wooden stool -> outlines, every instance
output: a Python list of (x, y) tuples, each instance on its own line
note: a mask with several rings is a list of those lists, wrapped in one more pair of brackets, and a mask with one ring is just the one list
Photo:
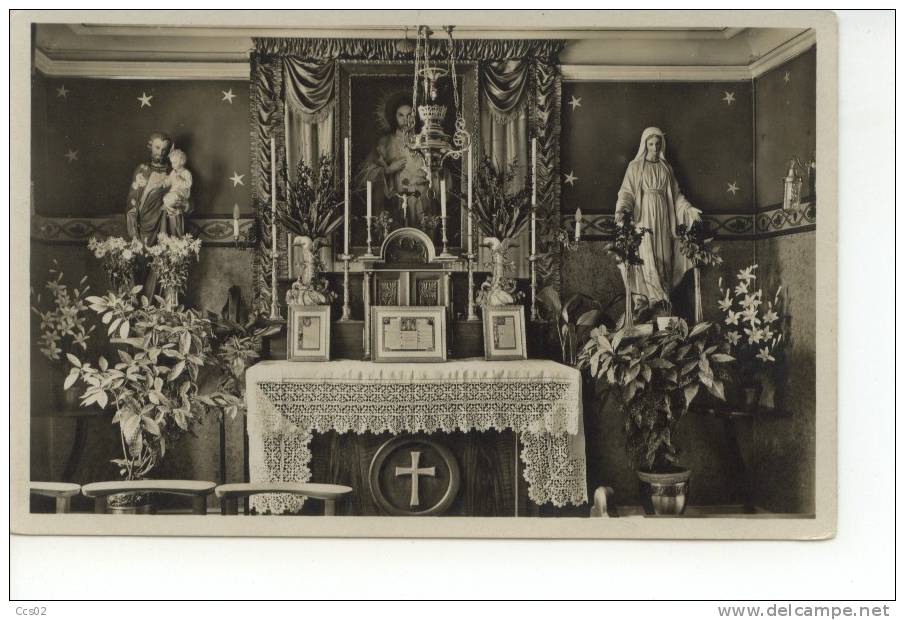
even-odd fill
[(216, 496), (222, 500), (225, 509), (223, 514), (232, 515), (238, 515), (238, 499), (255, 495), (269, 493), (285, 493), (324, 501), (324, 516), (335, 516), (336, 502), (348, 496), (352, 491), (351, 487), (340, 485), (312, 483), (270, 482), (268, 483), (236, 483), (220, 485), (215, 490)]
[(107, 502), (108, 496), (122, 493), (156, 493), (187, 496), (192, 497), (192, 513), (198, 515), (205, 515), (207, 511), (207, 496), (213, 492), (216, 486), (214, 482), (185, 480), (137, 480), (133, 481), (112, 481), (87, 484), (82, 487), (82, 492), (85, 496), (95, 498), (95, 512), (104, 515), (107, 511)]
[(55, 499), (56, 506), (55, 513), (70, 513), (71, 498), (81, 492), (81, 486), (73, 483), (55, 482), (39, 482), (33, 481), (29, 483), (29, 490), (31, 494)]

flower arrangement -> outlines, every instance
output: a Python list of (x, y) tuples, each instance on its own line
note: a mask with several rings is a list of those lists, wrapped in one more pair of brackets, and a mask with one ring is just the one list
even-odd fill
[(638, 251), (645, 234), (649, 234), (651, 230), (645, 227), (635, 226), (632, 217), (625, 212), (621, 218), (611, 225), (615, 236), (614, 240), (605, 245), (605, 251), (613, 255), (619, 263), (628, 266), (638, 266), (644, 263)]
[(188, 234), (181, 237), (168, 235), (163, 233), (158, 236), (157, 244), (147, 248), (147, 252), (151, 259), (151, 265), (158, 275), (160, 287), (164, 290), (170, 290), (183, 291), (188, 278), (188, 269), (189, 261), (193, 258), (197, 261), (200, 253), (201, 241)]
[(131, 288), (133, 284), (139, 268), (141, 259), (146, 255), (146, 249), (143, 243), (138, 239), (127, 241), (121, 237), (109, 237), (102, 241), (92, 237), (88, 243), (89, 249), (93, 252), (95, 257), (102, 260), (104, 269), (112, 286), (117, 290), (127, 287)]
[(476, 176), (473, 209), (474, 221), (483, 235), (502, 240), (515, 238), (524, 228), (530, 220), (531, 211), (530, 198), (531, 200), (530, 183), (513, 191), (518, 167), (516, 161), (512, 161), (507, 167), (498, 169), (490, 157), (484, 156), (479, 164)]
[(712, 266), (722, 264), (722, 259), (718, 252), (719, 247), (711, 247), (714, 236), (708, 236), (699, 221), (689, 226), (683, 224), (677, 225), (677, 236), (679, 240), (680, 250), (685, 257), (689, 259), (694, 267)]
[(672, 441), (676, 427), (695, 399), (702, 385), (717, 398), (724, 399), (724, 383), (731, 376), (725, 365), (735, 359), (729, 354), (729, 343), (720, 338), (718, 326), (706, 322), (698, 323), (691, 331), (681, 318), (673, 327), (638, 338), (625, 337), (625, 331), (611, 332), (603, 325), (593, 329), (579, 356), (579, 368), (587, 369), (594, 380), (603, 385), (606, 394), (616, 393), (625, 425), (627, 451), (640, 469), (656, 472), (667, 472), (678, 463), (678, 450)]
[(64, 273), (59, 268), (55, 260), (54, 265), (49, 271), (51, 277), (45, 285), (52, 299), (49, 309), (41, 310), (42, 298), (40, 294), (33, 295), (35, 303), (31, 309), (40, 319), (38, 343), (42, 354), (50, 361), (60, 361), (63, 353), (72, 353), (79, 349), (86, 353), (90, 335), (95, 329), (94, 325), (88, 326), (88, 304), (85, 299), (89, 289), (86, 283), (87, 276), (82, 278), (77, 286), (67, 287), (63, 282)]
[(316, 244), (324, 242), (343, 221), (342, 203), (339, 197), (334, 177), (334, 158), (326, 154), (321, 156), (316, 172), (302, 161), (298, 163), (294, 182), (283, 175), (286, 200), (277, 202), (276, 215), (278, 222), (294, 235), (310, 237)]
[(141, 336), (133, 340), (134, 353), (118, 349), (119, 362), (112, 363), (101, 355), (95, 366), (71, 354), (66, 355), (72, 366), (67, 382), (70, 386), (80, 380), (85, 387), (81, 400), (82, 406), (96, 405), (102, 408), (113, 407), (116, 412), (112, 420), (120, 429), (123, 458), (113, 460), (124, 477), (131, 480), (143, 478), (161, 461), (168, 445), (192, 429), (200, 415), (210, 410), (237, 411), (241, 401), (234, 394), (221, 390), (202, 395), (199, 386), (199, 371), (212, 361), (212, 324), (195, 310), (165, 305), (159, 297), (152, 301), (144, 297), (134, 298), (141, 287), (137, 286), (126, 293), (112, 293), (104, 297), (87, 297), (90, 306), (120, 338), (135, 334)]
[(718, 284), (722, 297), (718, 302), (719, 308), (724, 314), (724, 323), (726, 327), (724, 338), (737, 360), (739, 378), (742, 385), (752, 384), (759, 374), (763, 373), (775, 363), (782, 349), (783, 341), (781, 318), (781, 286), (777, 289), (772, 300), (764, 300), (763, 288), (756, 288), (757, 277), (754, 273), (758, 266), (754, 264), (738, 272), (736, 286), (723, 289), (721, 277)]

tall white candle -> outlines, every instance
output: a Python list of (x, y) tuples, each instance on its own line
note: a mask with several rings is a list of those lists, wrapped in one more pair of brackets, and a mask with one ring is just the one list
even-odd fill
[(344, 180), (345, 186), (344, 209), (344, 254), (349, 256), (350, 236), (350, 158), (349, 139), (347, 136), (344, 140)]
[(447, 216), (446, 195), (446, 184), (445, 179), (441, 179), (440, 187), (441, 197), (441, 217), (445, 218)]
[(467, 253), (470, 254), (472, 250), (472, 245), (473, 241), (472, 236), (472, 182), (473, 169), (472, 149), (469, 147), (467, 163), (467, 172), (468, 176), (467, 183), (467, 245)]
[(270, 140), (271, 154), (271, 199), (272, 221), (272, 250), (274, 257), (274, 265), (276, 261), (277, 241), (277, 197), (276, 174), (276, 162), (275, 141), (272, 136)]
[(370, 219), (372, 216), (372, 182), (367, 180), (367, 187), (366, 185), (367, 192), (366, 201), (367, 199), (366, 208), (366, 214), (368, 221), (368, 226), (370, 226)]
[(531, 254), (536, 255), (536, 213), (537, 191), (537, 145), (536, 138), (532, 138), (532, 194), (531, 199), (532, 203), (531, 224)]
[(239, 224), (240, 212), (239, 207), (237, 203), (235, 203), (233, 209), (233, 232), (234, 240), (238, 241), (240, 233), (240, 228)]
[(576, 212), (575, 221), (575, 229), (574, 238), (576, 242), (580, 241), (581, 235), (581, 229), (582, 213), (579, 207)]

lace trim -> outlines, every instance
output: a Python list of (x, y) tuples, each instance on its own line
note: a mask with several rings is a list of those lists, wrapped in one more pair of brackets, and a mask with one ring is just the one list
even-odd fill
[[(573, 381), (531, 378), (522, 379), (419, 380), (415, 382), (355, 380), (271, 381), (258, 382), (254, 391), (257, 415), (249, 417), (251, 480), (256, 481), (309, 480), (311, 453), (309, 447), (313, 431), (395, 433), (478, 431), (510, 429), (522, 435), (524, 472), (529, 498), (537, 504), (550, 503), (559, 507), (571, 503), (577, 505), (587, 502), (585, 455), (574, 447), (572, 438), (579, 433), (580, 393)], [(258, 511), (276, 514), (299, 511), (304, 499), (285, 495), (270, 495), (253, 497), (252, 506)]]

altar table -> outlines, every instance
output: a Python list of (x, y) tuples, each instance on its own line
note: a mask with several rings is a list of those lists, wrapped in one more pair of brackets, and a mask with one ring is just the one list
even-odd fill
[[(263, 361), (251, 367), (246, 374), (250, 482), (309, 481), (311, 454), (309, 447), (313, 431), (414, 433), (499, 430), (510, 429), (520, 434), (522, 442), (521, 460), (529, 498), (537, 504), (578, 505), (587, 502), (586, 470), (580, 372), (575, 369), (549, 360), (493, 361), (470, 359), (436, 363), (401, 364), (343, 360), (327, 362)], [(257, 511), (275, 514), (300, 510), (304, 498), (274, 495), (254, 497), (252, 505)]]

